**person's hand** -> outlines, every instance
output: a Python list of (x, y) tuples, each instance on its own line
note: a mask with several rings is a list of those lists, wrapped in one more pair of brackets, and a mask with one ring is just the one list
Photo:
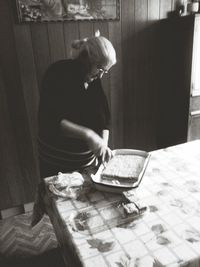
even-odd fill
[(113, 157), (113, 153), (111, 149), (110, 149), (107, 145), (105, 149), (101, 151), (100, 156), (99, 158), (101, 162), (105, 165), (105, 163), (106, 163)]
[(112, 151), (107, 145), (105, 141), (97, 134), (93, 132), (90, 132), (87, 137), (87, 142), (90, 149), (95, 155), (96, 157), (101, 159), (102, 163), (108, 162), (112, 157), (113, 155)]

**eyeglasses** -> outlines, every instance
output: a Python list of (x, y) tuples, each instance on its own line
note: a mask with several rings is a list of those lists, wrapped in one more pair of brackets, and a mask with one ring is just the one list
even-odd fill
[(98, 69), (99, 73), (103, 74), (107, 74), (108, 72), (109, 71), (101, 68), (100, 68)]

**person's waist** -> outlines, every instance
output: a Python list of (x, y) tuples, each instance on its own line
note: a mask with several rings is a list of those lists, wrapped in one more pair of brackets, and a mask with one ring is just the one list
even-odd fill
[(63, 158), (68, 157), (74, 159), (82, 159), (87, 158), (93, 156), (93, 155), (92, 151), (88, 148), (87, 144), (81, 140), (73, 138), (66, 138), (66, 140), (57, 140), (56, 138), (52, 139), (51, 138), (47, 139), (47, 140), (42, 137), (38, 137), (38, 142), (39, 150), (44, 152), (48, 154), (54, 154)]

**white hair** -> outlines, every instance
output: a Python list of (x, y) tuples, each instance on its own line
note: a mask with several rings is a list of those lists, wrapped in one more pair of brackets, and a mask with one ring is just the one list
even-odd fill
[(91, 63), (104, 64), (112, 66), (116, 63), (116, 53), (114, 48), (111, 42), (106, 38), (102, 36), (97, 36), (90, 38), (86, 38), (79, 40), (75, 40), (72, 44), (72, 58), (77, 58), (83, 51), (87, 51), (89, 58)]

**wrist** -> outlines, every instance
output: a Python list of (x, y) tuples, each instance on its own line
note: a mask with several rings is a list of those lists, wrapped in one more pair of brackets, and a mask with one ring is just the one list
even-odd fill
[(86, 129), (85, 134), (85, 140), (88, 142), (93, 139), (95, 134), (93, 130), (89, 129)]

